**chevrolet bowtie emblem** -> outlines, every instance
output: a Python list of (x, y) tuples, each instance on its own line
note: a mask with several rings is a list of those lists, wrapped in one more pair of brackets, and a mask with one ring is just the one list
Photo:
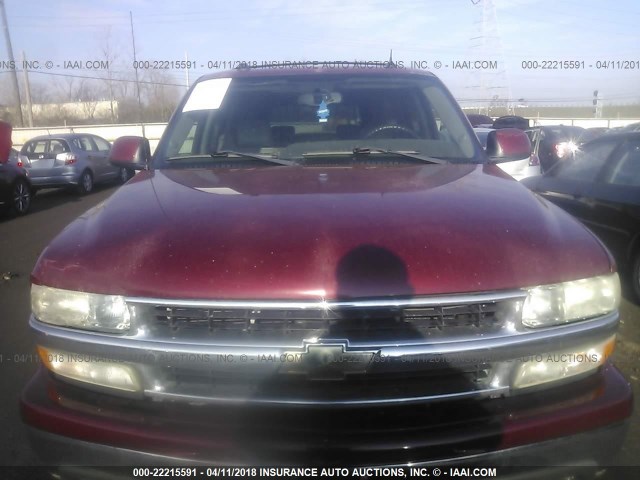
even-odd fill
[(311, 380), (343, 380), (346, 375), (366, 373), (377, 355), (379, 355), (379, 350), (362, 350), (350, 349), (347, 340), (321, 340), (317, 342), (305, 342), (304, 348), (300, 351), (288, 351), (284, 354), (287, 360), (280, 368), (280, 373), (298, 375), (304, 375)]

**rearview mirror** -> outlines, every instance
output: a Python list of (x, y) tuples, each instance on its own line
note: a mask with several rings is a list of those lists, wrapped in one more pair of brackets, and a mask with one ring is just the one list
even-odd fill
[(0, 120), (0, 164), (5, 164), (8, 162), (11, 150), (12, 144), (11, 135), (12, 137), (12, 126), (8, 123)]
[(109, 154), (109, 162), (114, 165), (120, 167), (137, 170), (147, 169), (151, 160), (150, 147), (148, 139), (136, 136), (124, 136), (118, 138), (113, 144)]
[(527, 135), (521, 130), (513, 128), (506, 128), (492, 131), (488, 134), (487, 141), (486, 152), (490, 159), (490, 163), (498, 163), (529, 158), (531, 153), (531, 144)]

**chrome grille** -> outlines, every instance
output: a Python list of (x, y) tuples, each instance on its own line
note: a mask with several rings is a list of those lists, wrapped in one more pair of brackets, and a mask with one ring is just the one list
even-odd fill
[(405, 307), (284, 309), (210, 308), (170, 305), (152, 305), (149, 314), (154, 319), (151, 326), (154, 334), (161, 337), (168, 336), (174, 338), (183, 336), (206, 335), (222, 339), (277, 338), (289, 340), (307, 338), (311, 336), (348, 338), (355, 341), (387, 339), (392, 340), (406, 340), (423, 338), (435, 335), (470, 335), (495, 332), (500, 329), (513, 310), (513, 301), (491, 302), (445, 305), (430, 305)]

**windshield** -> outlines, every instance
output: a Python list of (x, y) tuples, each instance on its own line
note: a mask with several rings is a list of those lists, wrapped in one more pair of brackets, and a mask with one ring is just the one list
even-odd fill
[(237, 78), (220, 78), (204, 80), (195, 86), (172, 120), (156, 153), (155, 162), (157, 168), (191, 166), (195, 163), (221, 161), (211, 156), (219, 152), (238, 152), (302, 162), (328, 155), (352, 155), (355, 150), (370, 149), (369, 153), (383, 156), (390, 151), (407, 152), (458, 163), (480, 163), (483, 159), (477, 143), (456, 103), (438, 80), (426, 75), (336, 75), (272, 76)]

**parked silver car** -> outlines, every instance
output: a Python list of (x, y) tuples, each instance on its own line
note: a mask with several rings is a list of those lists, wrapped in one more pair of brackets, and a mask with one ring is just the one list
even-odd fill
[(117, 180), (123, 183), (127, 181), (130, 176), (127, 170), (111, 165), (107, 159), (111, 146), (108, 141), (98, 136), (89, 134), (59, 134), (61, 135), (40, 136), (33, 138), (24, 144), (20, 153), (28, 158), (29, 162), (26, 166), (29, 171), (32, 183), (35, 188), (75, 187), (79, 193), (88, 193), (92, 191), (95, 184)]

